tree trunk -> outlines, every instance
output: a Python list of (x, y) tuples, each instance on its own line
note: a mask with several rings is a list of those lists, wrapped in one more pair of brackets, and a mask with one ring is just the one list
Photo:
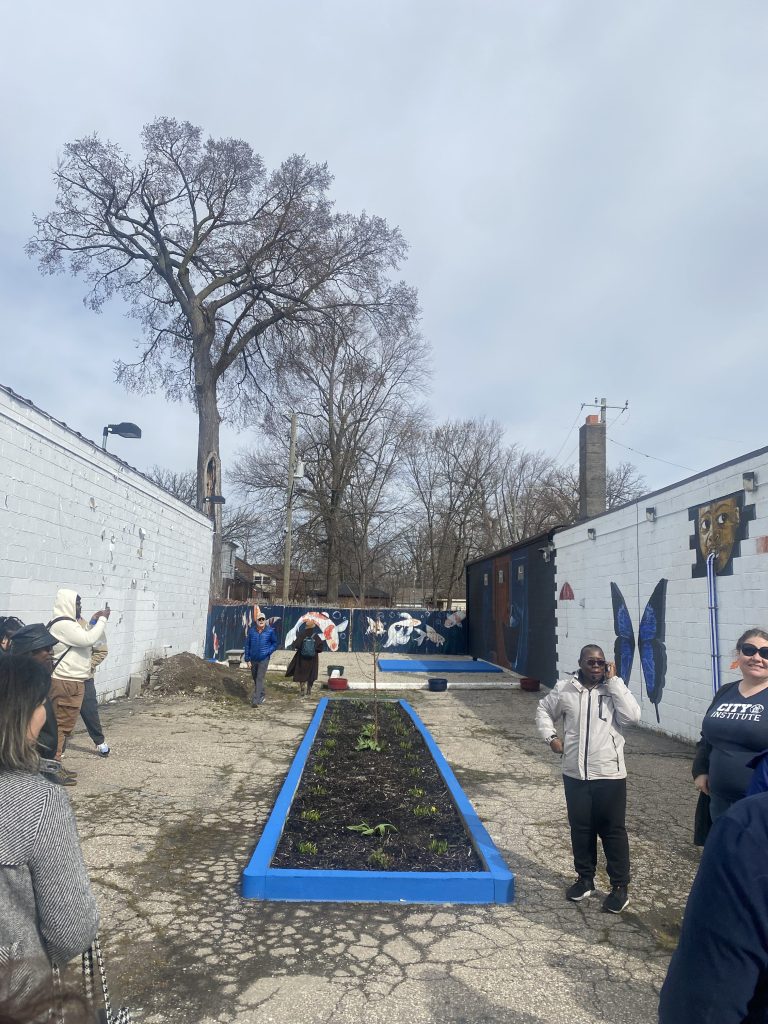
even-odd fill
[(197, 462), (197, 508), (211, 518), (213, 526), (209, 600), (214, 601), (222, 596), (222, 545), (221, 504), (214, 501), (206, 500), (214, 496), (221, 496), (221, 475), (219, 450), (220, 418), (217, 406), (216, 379), (210, 366), (199, 366), (205, 359), (197, 359), (196, 384), (195, 389), (199, 424)]
[(332, 490), (331, 495), (329, 514), (326, 525), (327, 535), (327, 560), (326, 599), (329, 604), (338, 602), (340, 581), (340, 508), (338, 491)]

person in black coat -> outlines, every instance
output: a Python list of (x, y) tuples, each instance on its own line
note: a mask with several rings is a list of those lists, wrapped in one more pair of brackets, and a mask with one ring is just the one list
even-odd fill
[(739, 800), (716, 820), (703, 851), (701, 863), (688, 900), (678, 946), (672, 958), (660, 995), (659, 1024), (766, 1024), (768, 1020), (768, 873), (766, 869), (766, 851), (768, 847), (768, 792)]
[(300, 696), (309, 695), (319, 673), (319, 655), (324, 647), (324, 641), (319, 633), (313, 634), (314, 624), (304, 623), (301, 628), (292, 646), (296, 652), (286, 670), (286, 677), (293, 677), (295, 681), (299, 683)]

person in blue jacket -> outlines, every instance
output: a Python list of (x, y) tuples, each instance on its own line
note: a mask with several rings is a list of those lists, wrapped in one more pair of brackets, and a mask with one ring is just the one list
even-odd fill
[(701, 862), (686, 907), (679, 944), (672, 958), (660, 995), (659, 1024), (766, 1024), (768, 1020), (768, 869), (768, 792), (739, 800), (715, 821), (704, 848)]
[(274, 628), (267, 624), (265, 615), (259, 611), (247, 633), (244, 651), (244, 662), (250, 667), (254, 685), (254, 691), (251, 701), (253, 707), (260, 707), (265, 701), (265, 691), (264, 682), (270, 658), (278, 646), (278, 639)]

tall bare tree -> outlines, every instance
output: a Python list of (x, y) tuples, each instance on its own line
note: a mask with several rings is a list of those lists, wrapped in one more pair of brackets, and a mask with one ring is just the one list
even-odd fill
[[(131, 389), (151, 391), (161, 387), (170, 399), (191, 399), (198, 413), (197, 508), (204, 509), (205, 488), (220, 485), (219, 430), (222, 416), (242, 417), (244, 397), (252, 404), (267, 388), (280, 339), (279, 325), (309, 321), (327, 309), (366, 308), (372, 315), (415, 310), (415, 294), (403, 285), (391, 285), (388, 275), (403, 259), (406, 246), (400, 233), (379, 217), (335, 213), (328, 195), (331, 179), (327, 167), (294, 155), (271, 173), (245, 140), (203, 138), (199, 127), (164, 116), (147, 125), (142, 132), (143, 157), (135, 162), (116, 145), (95, 134), (68, 144), (53, 174), (57, 189), (55, 210), (35, 220), (36, 234), (26, 247), (45, 273), (69, 270), (89, 282), (86, 303), (96, 311), (116, 293), (122, 296), (142, 329), (138, 362), (117, 361), (117, 377)], [(214, 531), (212, 593), (217, 593), (221, 535)]]
[[(305, 483), (296, 496), (297, 514), (305, 529), (314, 529), (315, 545), (323, 549), (328, 601), (337, 600), (341, 574), (343, 537), (351, 533), (351, 521), (365, 533), (385, 496), (402, 451), (403, 439), (423, 413), (419, 403), (428, 379), (427, 346), (415, 332), (414, 315), (374, 326), (358, 311), (346, 310), (307, 326), (292, 339), (291, 357), (282, 368), (275, 401), (263, 416), (262, 431), (269, 444), (243, 454), (233, 474), (246, 493), (267, 492), (274, 507), (284, 502), (289, 426), (292, 410), (298, 418), (297, 453), (306, 466)], [(353, 504), (353, 484), (367, 478), (366, 508)]]
[(409, 479), (423, 525), (433, 601), (444, 599), (450, 602), (462, 578), (466, 560), (480, 551), (489, 496), (496, 490), (502, 456), (503, 431), (497, 422), (478, 419), (447, 421), (415, 437), (408, 454)]

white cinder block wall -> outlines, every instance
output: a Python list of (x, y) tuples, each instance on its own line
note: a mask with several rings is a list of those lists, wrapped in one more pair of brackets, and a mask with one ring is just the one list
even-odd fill
[(207, 613), (211, 552), (211, 524), (208, 518), (185, 505), (122, 462), (7, 389), (0, 387), (0, 614), (15, 614), (26, 622), (49, 621), (57, 588), (66, 587), (79, 591), (85, 616), (109, 603), (112, 612), (107, 631), (109, 655), (95, 675), (97, 690), (103, 698), (125, 693), (131, 675), (143, 671), (148, 658), (188, 651), (202, 656)]
[[(712, 672), (710, 655), (707, 580), (690, 576), (697, 555), (688, 543), (696, 528), (687, 515), (690, 507), (743, 489), (742, 473), (753, 470), (757, 476), (757, 490), (744, 493), (745, 508), (754, 504), (755, 518), (746, 526), (747, 538), (741, 542), (741, 555), (733, 559), (733, 575), (716, 577), (719, 623), (721, 682), (738, 677), (730, 668), (736, 639), (750, 626), (768, 627), (768, 450), (752, 454), (646, 497), (632, 505), (585, 522), (556, 534), (557, 655), (559, 676), (576, 669), (580, 647), (593, 641), (601, 646), (612, 661), (615, 638), (610, 583), (617, 583), (626, 601), (637, 639), (639, 622), (654, 587), (662, 577), (668, 580), (666, 606), (666, 644), (668, 664), (659, 721), (646, 693), (637, 650), (629, 684), (643, 709), (643, 723), (648, 727), (689, 739), (698, 739), (702, 717), (712, 695)], [(571, 584), (575, 599), (563, 601), (558, 597), (565, 581)], [(656, 507), (656, 522), (646, 521), (646, 506)], [(596, 530), (596, 540), (588, 539), (587, 528)]]

